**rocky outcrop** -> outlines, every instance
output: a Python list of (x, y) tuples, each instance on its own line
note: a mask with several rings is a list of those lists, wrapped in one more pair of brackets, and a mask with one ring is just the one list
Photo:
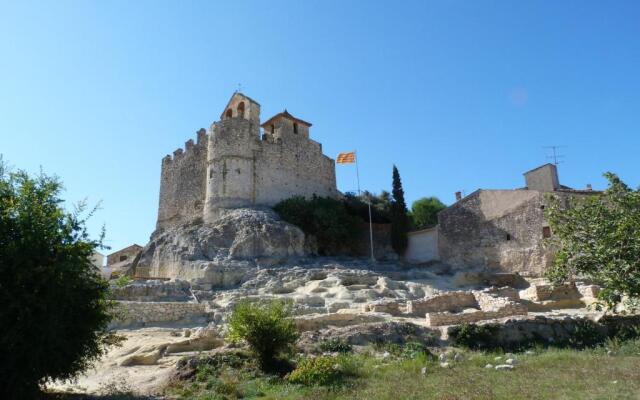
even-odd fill
[(247, 269), (252, 268), (256, 265), (273, 265), (292, 257), (304, 255), (305, 235), (299, 228), (281, 220), (277, 214), (269, 209), (234, 209), (224, 211), (218, 220), (210, 224), (192, 223), (154, 232), (149, 243), (144, 248), (139, 259), (134, 267), (134, 275), (145, 277), (175, 278), (189, 280), (220, 287), (229, 287), (239, 283)]

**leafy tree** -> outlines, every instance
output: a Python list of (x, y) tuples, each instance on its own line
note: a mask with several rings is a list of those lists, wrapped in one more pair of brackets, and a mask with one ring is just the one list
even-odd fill
[(257, 357), (262, 370), (270, 370), (276, 365), (276, 358), (293, 345), (298, 337), (295, 323), (291, 317), (291, 308), (289, 304), (279, 300), (266, 301), (254, 303), (245, 300), (236, 305), (230, 317), (228, 338), (233, 342), (246, 341)]
[(286, 221), (300, 227), (306, 234), (315, 236), (321, 254), (333, 254), (338, 253), (356, 240), (361, 222), (359, 218), (349, 213), (345, 204), (341, 201), (326, 197), (314, 197), (310, 199), (297, 196), (280, 202), (274, 206), (274, 210)]
[(599, 283), (603, 288), (599, 294), (600, 300), (610, 307), (620, 302), (622, 297), (636, 298), (640, 297), (640, 191), (631, 189), (614, 174), (609, 172), (604, 175), (609, 181), (608, 188), (601, 194), (565, 199), (549, 196), (549, 205), (544, 212), (554, 235), (549, 240), (557, 249), (553, 266), (547, 272), (548, 277), (555, 282), (571, 281), (577, 276), (585, 276)]
[(390, 201), (381, 197), (390, 193), (384, 192), (379, 196), (367, 191), (363, 191), (361, 195), (357, 195), (354, 193), (348, 192), (344, 194), (344, 202), (348, 212), (352, 215), (357, 216), (364, 222), (369, 222), (369, 214), (368, 203), (371, 202), (371, 217), (373, 223), (390, 223)]
[(26, 172), (8, 172), (0, 160), (0, 346), (4, 350), (0, 367), (0, 399), (24, 399), (37, 397), (38, 386), (51, 380), (72, 378), (89, 366), (91, 362), (103, 354), (106, 345), (115, 339), (106, 329), (111, 317), (109, 311), (111, 303), (107, 300), (108, 286), (91, 262), (92, 252), (100, 245), (100, 241), (90, 239), (81, 215), (83, 210), (81, 205), (73, 214), (64, 211), (60, 197), (61, 185), (58, 179), (40, 175), (32, 178)]
[(407, 213), (407, 208), (405, 200), (400, 176), (397, 168), (394, 164), (393, 169), (392, 191), (391, 216), (391, 234), (392, 246), (397, 253), (401, 255), (404, 253), (408, 244), (408, 240), (407, 233), (409, 229), (409, 219)]
[(446, 208), (446, 205), (441, 202), (437, 197), (424, 197), (413, 202), (412, 207), (411, 215), (413, 227), (417, 229), (423, 229), (432, 227), (438, 224), (437, 216), (438, 212)]

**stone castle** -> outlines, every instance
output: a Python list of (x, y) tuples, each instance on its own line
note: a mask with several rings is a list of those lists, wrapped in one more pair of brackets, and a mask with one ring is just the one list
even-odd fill
[(159, 207), (157, 229), (161, 229), (200, 219), (205, 222), (215, 222), (223, 209), (274, 205), (281, 200), (296, 196), (337, 196), (334, 160), (322, 154), (322, 145), (309, 137), (310, 123), (294, 117), (285, 110), (260, 124), (260, 104), (248, 97), (236, 91), (221, 114), (220, 121), (214, 122), (207, 131), (200, 129), (197, 133), (197, 143), (191, 139), (186, 142), (185, 148), (174, 151), (173, 156), (167, 155), (162, 161)]

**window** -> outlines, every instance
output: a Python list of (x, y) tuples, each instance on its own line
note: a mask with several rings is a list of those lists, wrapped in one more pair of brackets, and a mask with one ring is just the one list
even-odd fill
[(237, 116), (243, 118), (244, 118), (245, 106), (244, 102), (240, 102), (237, 107)]
[(506, 234), (506, 240), (509, 241), (511, 240), (511, 235), (510, 234)]
[(275, 130), (275, 127), (272, 123), (270, 126), (270, 133), (273, 134), (274, 134)]
[(549, 226), (545, 226), (544, 228), (543, 226), (543, 238), (547, 238), (551, 237), (551, 228)]
[(232, 109), (228, 109), (225, 114), (225, 117), (228, 118), (232, 118)]
[(213, 177), (214, 172), (213, 169), (210, 169), (209, 178), (212, 179)]
[(296, 134), (298, 134), (298, 125), (299, 124), (295, 123), (293, 125), (293, 132)]
[(127, 260), (128, 257), (125, 255), (121, 255), (119, 259), (119, 261), (123, 261)]

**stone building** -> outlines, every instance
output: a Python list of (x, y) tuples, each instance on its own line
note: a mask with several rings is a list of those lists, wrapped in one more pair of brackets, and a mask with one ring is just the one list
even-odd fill
[(197, 132), (197, 141), (187, 140), (185, 148), (174, 151), (173, 156), (167, 155), (162, 161), (161, 181), (157, 229), (168, 228), (191, 220), (216, 221), (222, 209), (258, 206), (271, 206), (284, 199), (294, 196), (310, 197), (314, 195), (337, 197), (334, 160), (324, 155), (321, 144), (311, 139), (309, 135), (311, 124), (295, 117), (286, 111), (277, 114), (261, 124), (259, 104), (241, 93), (234, 93), (221, 115), (220, 121), (214, 122), (206, 132), (203, 128)]
[(107, 263), (106, 267), (110, 272), (112, 274), (119, 275), (127, 271), (141, 251), (143, 247), (137, 244), (134, 244), (127, 247), (112, 253), (107, 256)]
[(544, 211), (547, 195), (551, 194), (567, 201), (569, 197), (589, 195), (595, 193), (588, 185), (586, 190), (575, 190), (560, 184), (556, 166), (552, 164), (546, 164), (524, 174), (526, 187), (513, 190), (490, 190), (480, 189), (463, 198), (438, 214), (438, 235), (437, 246), (440, 260), (455, 267), (484, 267), (497, 272), (517, 272), (523, 275), (535, 276), (540, 275), (553, 259), (553, 250), (544, 245), (543, 239), (552, 235), (552, 231), (544, 217)]

